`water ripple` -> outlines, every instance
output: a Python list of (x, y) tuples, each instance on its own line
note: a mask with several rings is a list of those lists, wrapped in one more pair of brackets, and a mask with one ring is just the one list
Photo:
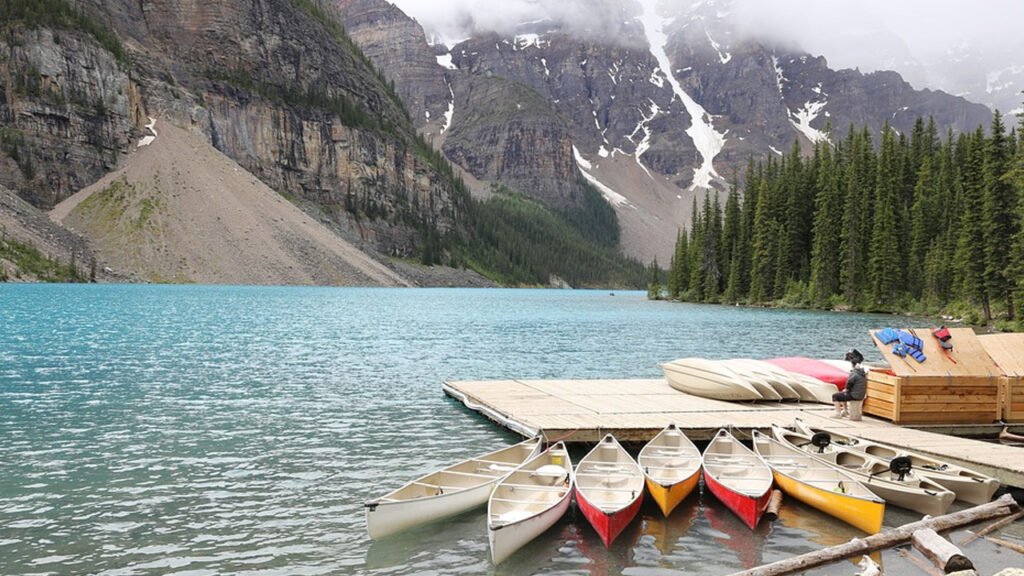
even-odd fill
[(483, 514), (468, 514), (382, 542), (370, 542), (365, 533), (362, 502), (414, 476), (475, 453), (513, 442), (515, 438), (442, 396), (439, 385), (445, 379), (655, 377), (659, 362), (687, 355), (726, 356), (806, 355), (839, 357), (851, 342), (864, 342), (867, 328), (906, 321), (885, 317), (686, 306), (647, 302), (640, 293), (483, 290), (402, 290), (156, 286), (0, 286), (0, 510), (0, 572), (7, 574), (90, 573), (111, 576), (158, 574), (201, 576), (212, 574), (592, 574), (715, 574), (819, 546), (811, 540), (831, 535), (848, 538), (851, 532), (826, 519), (817, 525), (791, 518), (764, 535), (739, 527), (713, 502), (693, 503), (666, 522), (651, 508), (607, 551), (581, 518), (565, 518), (549, 533), (496, 569), (490, 564)]

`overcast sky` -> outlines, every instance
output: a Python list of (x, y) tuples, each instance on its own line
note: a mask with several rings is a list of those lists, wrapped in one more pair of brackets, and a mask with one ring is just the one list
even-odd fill
[[(908, 80), (923, 82), (925, 73), (901, 69), (908, 66), (907, 60), (929, 65), (950, 51), (966, 44), (976, 53), (981, 50), (1001, 66), (1011, 63), (1024, 68), (1024, 35), (1020, 30), (1024, 20), (1024, 1), (1014, 0), (842, 0), (735, 0), (733, 9), (742, 29), (793, 41), (812, 54), (825, 56), (833, 69), (858, 67), (865, 72), (881, 68), (892, 68), (904, 73)], [(471, 22), (479, 28), (503, 30), (511, 25), (552, 15), (556, 18), (601, 18), (601, 10), (585, 0), (389, 0), (422, 23), (429, 33), (439, 33), (448, 39), (469, 34), (463, 29)], [(932, 85), (942, 79), (929, 78)], [(667, 0), (663, 5), (681, 0)]]

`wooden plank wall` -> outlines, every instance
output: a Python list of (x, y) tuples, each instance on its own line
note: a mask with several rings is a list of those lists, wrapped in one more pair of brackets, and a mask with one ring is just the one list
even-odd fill
[(906, 377), (870, 372), (868, 376), (868, 393), (864, 408), (865, 413), (887, 419), (899, 424), (988, 424), (1001, 419), (1000, 400), (1000, 378), (995, 376), (928, 376)]
[(1005, 421), (1015, 423), (1024, 422), (1024, 334), (1018, 333), (1011, 334), (993, 334), (980, 336), (979, 339), (989, 355), (999, 367), (1003, 376), (1001, 380), (1001, 395), (1002, 417)]

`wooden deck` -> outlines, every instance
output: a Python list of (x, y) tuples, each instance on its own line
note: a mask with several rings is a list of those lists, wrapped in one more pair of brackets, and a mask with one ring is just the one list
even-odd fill
[(615, 380), (505, 380), (444, 382), (443, 389), (445, 393), (502, 426), (527, 437), (541, 432), (551, 441), (596, 442), (606, 433), (612, 433), (622, 442), (646, 442), (669, 423), (675, 423), (694, 441), (709, 440), (719, 428), (731, 425), (739, 438), (748, 438), (752, 429), (767, 431), (774, 424), (789, 427), (798, 416), (813, 427), (827, 427), (892, 445), (927, 453), (956, 462), (997, 478), (1005, 485), (1024, 487), (1024, 448), (1008, 446), (948, 435), (957, 433), (997, 435), (1001, 426), (962, 426), (931, 427), (931, 431), (903, 427), (867, 416), (860, 422), (832, 419), (832, 406), (807, 403), (733, 403), (691, 396), (671, 388), (664, 379)]

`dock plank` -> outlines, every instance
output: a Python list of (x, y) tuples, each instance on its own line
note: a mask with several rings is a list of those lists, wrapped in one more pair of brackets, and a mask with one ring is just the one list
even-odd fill
[[(741, 438), (749, 438), (753, 429), (767, 431), (773, 425), (790, 426), (797, 417), (814, 427), (829, 428), (899, 447), (906, 447), (956, 462), (995, 477), (1005, 484), (1024, 487), (1024, 449), (915, 429), (867, 416), (860, 422), (832, 419), (832, 406), (812, 403), (772, 402), (727, 402), (693, 396), (673, 389), (662, 379), (525, 380), (453, 381), (443, 383), (446, 393), (505, 427), (525, 435), (541, 432), (549, 438), (571, 442), (597, 442), (605, 433), (613, 433), (623, 442), (645, 442), (669, 423), (674, 423), (694, 440), (709, 440), (719, 428), (729, 426)], [(986, 426), (974, 426), (969, 429), (975, 434)], [(943, 431), (955, 432), (961, 428), (952, 426)]]

